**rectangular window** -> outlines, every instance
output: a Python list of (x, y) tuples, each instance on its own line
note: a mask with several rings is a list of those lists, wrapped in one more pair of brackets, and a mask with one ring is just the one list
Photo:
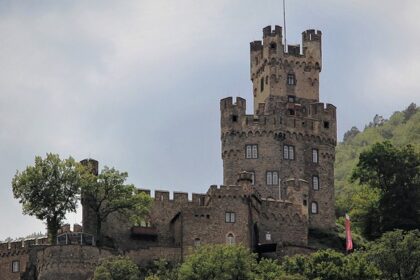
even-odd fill
[(226, 212), (225, 215), (225, 222), (228, 223), (235, 223), (235, 212)]
[(246, 145), (245, 150), (245, 155), (247, 159), (254, 159), (258, 158), (258, 145), (254, 144), (249, 144), (251, 145)]
[(313, 176), (312, 179), (312, 184), (313, 190), (319, 190), (319, 177), (317, 176)]
[(293, 74), (288, 74), (287, 77), (287, 84), (290, 85), (295, 85), (296, 83), (295, 79), (295, 75)]
[(283, 158), (286, 159), (290, 160), (294, 160), (294, 146), (290, 145), (284, 145), (283, 148)]
[(293, 96), (289, 95), (288, 98), (288, 102), (293, 103), (295, 103), (295, 96)]
[(18, 261), (12, 261), (12, 271), (13, 273), (20, 272), (20, 262)]
[(276, 171), (268, 171), (266, 174), (266, 181), (267, 185), (278, 185), (278, 172)]
[(318, 163), (319, 158), (318, 155), (318, 150), (316, 149), (312, 149), (312, 162), (314, 163)]

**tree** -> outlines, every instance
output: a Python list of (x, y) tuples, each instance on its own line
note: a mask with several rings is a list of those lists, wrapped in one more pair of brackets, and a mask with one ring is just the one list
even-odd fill
[(189, 256), (179, 269), (179, 280), (199, 280), (203, 279), (214, 280), (224, 280), (241, 279), (245, 280), (250, 279), (255, 279), (255, 275), (253, 270), (256, 264), (256, 258), (244, 247), (240, 246), (218, 245), (202, 245), (193, 254)]
[(130, 258), (126, 257), (119, 256), (115, 257), (109, 258), (103, 261), (95, 270), (93, 279), (96, 280), (139, 280), (139, 268)]
[(113, 168), (105, 167), (98, 176), (91, 174), (83, 186), (83, 194), (85, 197), (85, 205), (93, 210), (96, 216), (96, 231), (97, 245), (101, 246), (102, 238), (101, 231), (102, 225), (107, 219), (110, 214), (117, 212), (131, 219), (134, 224), (139, 223), (149, 211), (152, 201), (150, 197), (146, 194), (137, 190), (133, 185), (124, 183), (129, 175), (125, 172), (120, 172)]
[(352, 174), (352, 181), (359, 180), (360, 184), (365, 184), (374, 189), (379, 190), (378, 212), (372, 216), (379, 216), (377, 221), (380, 233), (399, 228), (407, 230), (415, 229), (420, 227), (420, 153), (416, 152), (411, 145), (401, 148), (396, 148), (389, 142), (384, 142), (373, 145), (371, 149), (365, 151), (360, 154), (358, 163)]
[(395, 230), (395, 231), (384, 233), (381, 238), (373, 242), (369, 248), (368, 256), (371, 261), (373, 261), (382, 272), (384, 279), (394, 280), (413, 280), (420, 279), (420, 231), (418, 230), (409, 231)]
[(361, 253), (354, 253), (348, 256), (330, 249), (322, 250), (307, 256), (296, 255), (296, 256), (286, 258), (282, 265), (284, 271), (291, 274), (304, 275), (307, 279), (328, 280), (370, 280), (379, 279), (380, 273), (379, 271), (373, 263), (368, 261), (365, 254)]
[(35, 162), (34, 166), (29, 166), (22, 172), (17, 171), (12, 181), (13, 193), (15, 198), (17, 198), (22, 205), (24, 214), (32, 215), (41, 220), (46, 220), (49, 239), (52, 245), (56, 243), (57, 232), (67, 212), (74, 212), (76, 209), (78, 197), (83, 179), (83, 170), (80, 165), (71, 156), (67, 159), (61, 160), (58, 154), (47, 153), (45, 160), (39, 156), (35, 157)]

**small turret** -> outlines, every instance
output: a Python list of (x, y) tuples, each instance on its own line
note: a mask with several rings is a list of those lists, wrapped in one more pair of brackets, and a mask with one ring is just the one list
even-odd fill
[(314, 63), (314, 65), (318, 65), (320, 71), (322, 67), (322, 49), (321, 42), (322, 32), (318, 30), (309, 29), (311, 30), (307, 30), (302, 33), (303, 51), (304, 56), (306, 57), (308, 61)]

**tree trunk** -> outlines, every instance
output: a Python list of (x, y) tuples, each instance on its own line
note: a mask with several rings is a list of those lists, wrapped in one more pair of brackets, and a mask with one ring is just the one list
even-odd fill
[(102, 222), (101, 217), (98, 215), (97, 214), (96, 221), (96, 246), (101, 247), (102, 245), (102, 236), (101, 232)]
[(60, 227), (60, 222), (56, 220), (58, 219), (56, 217), (52, 217), (54, 218), (47, 219), (47, 227), (49, 243), (52, 245), (56, 245), (57, 243), (57, 233)]

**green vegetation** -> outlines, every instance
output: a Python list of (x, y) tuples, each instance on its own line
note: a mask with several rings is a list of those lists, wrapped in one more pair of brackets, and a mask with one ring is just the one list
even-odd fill
[[(362, 152), (359, 157), (359, 162), (354, 170), (351, 178), (353, 182), (358, 180), (362, 184), (370, 187), (362, 192), (367, 203), (355, 205), (353, 210), (359, 210), (359, 213), (354, 211), (354, 217), (358, 222), (364, 236), (370, 239), (378, 238), (385, 232), (395, 229), (401, 229), (408, 230), (420, 228), (420, 153), (415, 152), (411, 145), (400, 148), (396, 148), (389, 142), (375, 143), (371, 148)], [(370, 197), (369, 194), (375, 194)]]
[[(345, 134), (344, 141), (337, 146), (336, 154), (335, 169), (336, 207), (337, 217), (343, 217), (345, 212), (349, 212), (352, 218), (355, 232), (363, 233), (363, 224), (375, 226), (376, 220), (379, 214), (374, 212), (379, 209), (379, 203), (381, 194), (380, 189), (370, 187), (364, 184), (360, 185), (355, 181), (351, 182), (352, 171), (356, 168), (361, 153), (370, 149), (376, 143), (388, 141), (397, 148), (402, 148), (411, 145), (416, 153), (420, 151), (420, 110), (415, 104), (411, 104), (407, 109), (401, 112), (395, 112), (388, 121), (371, 123), (361, 133), (357, 128), (353, 128)], [(364, 217), (362, 221), (355, 217)], [(366, 230), (373, 233), (374, 229)]]
[(52, 244), (56, 243), (57, 232), (68, 211), (73, 212), (75, 211), (83, 179), (83, 169), (80, 164), (70, 157), (67, 159), (61, 160), (58, 154), (46, 154), (46, 159), (36, 156), (34, 166), (29, 166), (22, 172), (17, 172), (12, 181), (13, 193), (15, 198), (17, 198), (22, 205), (24, 214), (32, 215), (41, 220), (45, 220), (47, 225), (49, 239)]
[(95, 270), (93, 279), (96, 280), (139, 280), (139, 270), (137, 266), (131, 259), (127, 257), (123, 257), (119, 256), (120, 257), (115, 257), (104, 260)]
[(152, 201), (150, 197), (143, 192), (139, 192), (132, 184), (123, 184), (129, 175), (125, 172), (120, 172), (112, 168), (105, 167), (98, 176), (96, 176), (91, 174), (83, 186), (83, 191), (87, 198), (86, 201), (86, 206), (92, 209), (96, 215), (96, 231), (97, 245), (102, 245), (101, 231), (102, 225), (106, 220), (110, 214), (117, 212), (127, 217), (130, 217), (134, 224), (139, 223), (149, 211)]

